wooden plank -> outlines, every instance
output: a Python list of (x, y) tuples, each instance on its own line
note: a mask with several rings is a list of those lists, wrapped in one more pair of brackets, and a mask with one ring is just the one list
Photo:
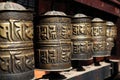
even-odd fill
[(68, 72), (61, 72), (62, 75), (65, 75), (66, 79), (64, 80), (91, 80), (89, 79), (96, 80), (103, 80), (111, 76), (111, 73), (110, 66), (111, 68), (110, 63), (101, 62), (101, 64), (100, 62), (101, 66), (94, 66), (93, 64), (88, 66), (84, 66), (84, 68), (87, 70), (83, 71), (77, 71), (74, 69)]
[(98, 9), (106, 12), (120, 17), (120, 8), (117, 7), (104, 2), (100, 0), (74, 0), (76, 1), (83, 4), (87, 5), (91, 7), (96, 8)]
[[(101, 66), (94, 66), (93, 64), (88, 66), (84, 66), (84, 68), (87, 70), (83, 71), (77, 71), (74, 69), (73, 69), (69, 71), (64, 72), (60, 72), (60, 74), (65, 76), (67, 78), (65, 79), (58, 79), (61, 80), (91, 80), (89, 79), (96, 80), (103, 80), (111, 76), (111, 68), (110, 70), (111, 64), (109, 63), (101, 62)], [(36, 72), (35, 77), (33, 80), (50, 80), (48, 79), (39, 79), (38, 77), (40, 76), (41, 78), (40, 74), (45, 75), (45, 72)], [(57, 79), (52, 79), (55, 80)]]

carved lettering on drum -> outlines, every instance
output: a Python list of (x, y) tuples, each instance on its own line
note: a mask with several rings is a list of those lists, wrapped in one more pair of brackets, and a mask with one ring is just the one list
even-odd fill
[(22, 55), (26, 52), (18, 51), (11, 51), (10, 50), (9, 55), (0, 55), (0, 73), (2, 71), (11, 73), (22, 72), (33, 69), (34, 67), (34, 61), (33, 52), (32, 52), (28, 54)]
[(105, 36), (105, 29), (102, 27), (93, 27), (93, 31), (92, 35), (95, 36)]
[(38, 50), (40, 61), (42, 64), (48, 64), (49, 63), (53, 64), (58, 63), (58, 59), (57, 56), (58, 58), (57, 53), (55, 49), (51, 49), (47, 50), (48, 49), (44, 50), (39, 50), (41, 49)]
[(10, 54), (9, 57), (1, 57), (0, 55), (0, 72), (1, 70), (7, 72), (5, 71), (10, 72), (10, 66), (9, 68), (10, 64), (10, 60), (9, 62)]
[(27, 21), (21, 20), (22, 21), (16, 20), (11, 20), (7, 21), (0, 21), (0, 37), (9, 40), (7, 41), (12, 41), (23, 40), (21, 41), (32, 40), (33, 38), (33, 25), (31, 21)]
[(112, 27), (107, 27), (106, 36), (109, 37), (114, 37), (112, 38), (116, 37), (116, 32), (117, 34), (116, 28)]
[(73, 53), (76, 54), (81, 54), (86, 53), (86, 55), (89, 51), (89, 54), (92, 50), (91, 46), (92, 48), (92, 46), (90, 41), (79, 41), (75, 43), (73, 43)]
[(61, 38), (64, 39), (70, 39), (71, 33), (71, 28), (67, 26), (62, 26), (61, 29)]
[(31, 53), (28, 54), (30, 55), (25, 55), (25, 61), (26, 69), (30, 69), (28, 70), (34, 69), (34, 55), (32, 51)]
[(100, 41), (98, 42), (94, 42), (93, 49), (95, 51), (105, 51), (105, 42), (104, 41)]
[(70, 46), (64, 46), (63, 45), (62, 50), (61, 59), (62, 57), (61, 61), (65, 62), (69, 62), (71, 58), (71, 50)]
[(91, 33), (91, 25), (89, 24), (82, 23), (80, 24), (73, 24), (73, 33), (71, 34), (76, 35), (90, 35)]
[(38, 27), (39, 31), (39, 33), (37, 33), (41, 36), (39, 36), (41, 40), (46, 40), (57, 39), (57, 35), (56, 26), (54, 25), (42, 25)]

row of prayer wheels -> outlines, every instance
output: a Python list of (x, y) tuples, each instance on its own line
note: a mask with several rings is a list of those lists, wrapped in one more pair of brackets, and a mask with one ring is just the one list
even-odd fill
[(33, 78), (34, 74), (34, 67), (42, 70), (49, 71), (63, 71), (72, 69), (71, 62), (73, 60), (89, 60), (93, 58), (93, 57), (106, 56), (110, 56), (111, 50), (114, 45), (114, 40), (116, 36), (116, 29), (117, 29), (114, 23), (109, 21), (105, 21), (99, 18), (94, 18), (92, 21), (90, 17), (89, 17), (83, 14), (77, 14), (73, 17), (69, 16), (62, 12), (58, 11), (51, 11), (47, 12), (43, 15), (38, 16), (38, 21), (37, 26), (33, 26), (33, 12), (24, 8), (24, 7), (18, 4), (10, 2), (5, 2), (7, 3), (0, 3), (1, 8), (0, 9), (0, 80), (29, 80)]

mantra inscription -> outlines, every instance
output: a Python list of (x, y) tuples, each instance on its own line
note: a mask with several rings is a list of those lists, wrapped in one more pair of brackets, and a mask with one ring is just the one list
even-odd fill
[(91, 24), (87, 23), (83, 23), (79, 24), (73, 24), (72, 27), (73, 32), (71, 33), (74, 35), (90, 35), (91, 33)]
[[(37, 49), (37, 53), (38, 51), (40, 61), (38, 61), (42, 64), (53, 64), (62, 63), (69, 62), (71, 58), (71, 53), (70, 46), (68, 49), (67, 47), (65, 48), (66, 47), (62, 48), (62, 50), (54, 48), (55, 49)], [(61, 51), (62, 51), (62, 52), (61, 53)]]
[(15, 73), (27, 71), (33, 69), (34, 67), (34, 57), (33, 59), (34, 55), (32, 51), (30, 52), (28, 53), (30, 54), (26, 54), (26, 52), (20, 51), (9, 51), (9, 55), (1, 55), (0, 53), (0, 72), (2, 72)]
[(1, 43), (0, 52), (0, 72), (5, 73), (18, 73), (27, 71), (35, 69), (34, 68), (34, 59), (33, 42), (33, 25), (32, 21), (19, 20), (15, 20), (9, 19), (11, 20), (0, 20), (0, 45)]
[(92, 52), (92, 37), (91, 33), (92, 35), (91, 31), (92, 33), (91, 26), (91, 22), (89, 18), (87, 17), (83, 18), (77, 18), (73, 19), (72, 28), (72, 37), (73, 47), (72, 45), (73, 49), (72, 60), (87, 60), (92, 58), (92, 54), (91, 56)]
[(59, 16), (55, 17), (57, 16), (52, 16), (46, 17), (48, 16), (40, 16), (43, 18), (40, 18), (39, 22), (35, 29), (36, 29), (35, 32), (36, 30), (35, 34), (36, 38), (35, 47), (36, 45), (35, 52), (36, 52), (35, 55), (36, 59), (35, 59), (38, 64), (38, 66), (37, 67), (44, 70), (51, 71), (61, 71), (70, 69), (71, 65), (71, 26), (70, 22), (71, 24), (71, 20), (70, 18), (65, 16), (66, 17)]
[(95, 42), (94, 43), (93, 50), (94, 52), (99, 51), (105, 51), (106, 46), (106, 42), (104, 41), (97, 41)]
[(93, 27), (92, 30), (92, 35), (95, 36), (105, 36), (106, 29), (105, 28), (101, 26), (102, 27)]
[(99, 20), (97, 21), (93, 21), (92, 26), (92, 30), (93, 44), (93, 56), (96, 57), (101, 57), (106, 56), (106, 29), (107, 27), (104, 21), (100, 19), (100, 22)]
[(12, 20), (6, 21), (2, 20), (1, 22), (0, 20), (0, 37), (4, 39), (7, 39), (9, 41), (15, 41), (22, 40), (20, 41), (32, 40), (33, 38), (33, 26), (32, 21), (28, 21), (20, 20), (22, 21), (16, 20)]
[(92, 52), (92, 42), (88, 41), (75, 41), (77, 42), (73, 42), (73, 53), (76, 54), (84, 54), (82, 53), (87, 54)]
[[(60, 39), (69, 39), (71, 35), (71, 31), (70, 31), (71, 30), (68, 26), (64, 26), (64, 25), (59, 26), (60, 28), (58, 28), (58, 26), (55, 25), (41, 25), (37, 27), (38, 33), (39, 34), (39, 40), (54, 40), (54, 39), (58, 39), (60, 37)], [(59, 32), (58, 29), (62, 30)], [(60, 28), (61, 28), (61, 29)], [(60, 36), (61, 35), (61, 36)]]
[(42, 26), (38, 27), (39, 33), (40, 37), (39, 35), (40, 40), (46, 40), (53, 39), (57, 39), (57, 35), (56, 26), (54, 25), (40, 25)]
[(115, 38), (117, 33), (116, 28), (117, 27), (107, 27), (106, 35), (109, 39), (109, 37), (114, 38)]

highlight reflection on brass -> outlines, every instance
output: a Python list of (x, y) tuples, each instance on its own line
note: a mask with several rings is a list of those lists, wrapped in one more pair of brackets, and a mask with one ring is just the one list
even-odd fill
[(111, 55), (111, 51), (114, 46), (114, 42), (116, 38), (117, 32), (117, 28), (113, 22), (109, 21), (107, 21), (106, 24), (107, 25), (106, 36), (107, 37), (106, 40), (106, 50), (107, 56), (110, 56)]

